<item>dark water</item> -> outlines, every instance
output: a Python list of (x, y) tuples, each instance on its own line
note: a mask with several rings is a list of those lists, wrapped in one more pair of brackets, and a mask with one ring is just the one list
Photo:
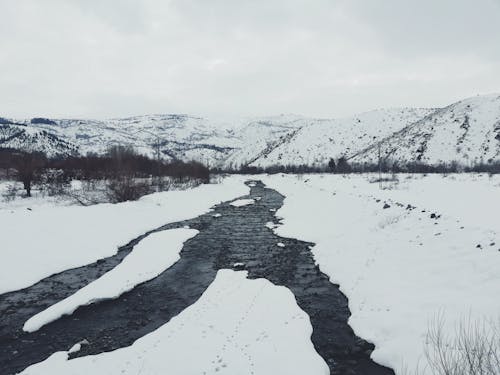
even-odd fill
[[(31, 316), (64, 298), (116, 266), (146, 234), (120, 249), (117, 255), (87, 266), (66, 271), (47, 278), (28, 288), (0, 296), (0, 374), (14, 374), (32, 364), (43, 360), (56, 351), (66, 350), (84, 338), (90, 343), (75, 355), (80, 356), (99, 353), (130, 345), (137, 339), (161, 326), (197, 300), (213, 280), (219, 268), (233, 268), (234, 263), (243, 262), (250, 278), (265, 278), (276, 284), (288, 287), (294, 294), (300, 307), (309, 315), (313, 326), (312, 341), (316, 349), (329, 365), (332, 374), (358, 374), (371, 375), (394, 374), (391, 370), (376, 364), (368, 358), (374, 346), (355, 335), (347, 323), (350, 314), (347, 299), (315, 264), (310, 249), (313, 244), (277, 236), (264, 225), (268, 222), (278, 223), (273, 211), (283, 204), (283, 196), (259, 182), (251, 188), (250, 198), (261, 197), (253, 205), (234, 207), (226, 203), (216, 206), (215, 211), (191, 220), (167, 225), (154, 231), (188, 226), (200, 230), (199, 234), (185, 243), (179, 261), (156, 278), (137, 287), (115, 300), (104, 301), (80, 308), (71, 315), (50, 323), (34, 333), (23, 333), (22, 326)], [(222, 217), (214, 218), (214, 213), (220, 213)], [(286, 247), (276, 246), (281, 241)]]

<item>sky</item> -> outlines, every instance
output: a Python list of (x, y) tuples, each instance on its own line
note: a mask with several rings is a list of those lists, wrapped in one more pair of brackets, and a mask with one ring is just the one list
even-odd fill
[(341, 117), (382, 107), (439, 107), (467, 97), (500, 91), (500, 0), (148, 0), (0, 0), (0, 117), (67, 117), (103, 118), (158, 113), (183, 113), (213, 116), (256, 116), (292, 113), (315, 117)]

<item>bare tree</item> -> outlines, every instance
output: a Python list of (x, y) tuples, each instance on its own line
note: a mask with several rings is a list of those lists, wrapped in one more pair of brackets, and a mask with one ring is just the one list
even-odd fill
[(15, 168), (17, 172), (17, 179), (23, 183), (23, 188), (25, 189), (27, 197), (31, 197), (32, 184), (36, 177), (36, 172), (43, 166), (45, 161), (45, 157), (42, 153), (34, 152), (23, 152), (17, 155), (16, 154), (15, 164)]

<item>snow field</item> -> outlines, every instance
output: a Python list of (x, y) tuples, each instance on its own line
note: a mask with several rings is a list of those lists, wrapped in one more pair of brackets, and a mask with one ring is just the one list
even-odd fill
[(292, 293), (286, 288), (274, 285), (265, 279), (248, 280), (245, 271), (220, 270), (214, 281), (196, 302), (163, 326), (138, 340), (131, 346), (105, 353), (68, 360), (68, 352), (57, 352), (44, 361), (26, 368), (21, 374), (26, 375), (46, 374), (59, 375), (67, 374), (84, 375), (93, 373), (129, 375), (178, 374), (295, 374), (325, 375), (329, 373), (329, 368), (315, 350), (310, 340), (312, 329), (308, 316), (299, 308)]
[[(284, 205), (277, 214), (284, 218), (283, 224), (275, 230), (279, 235), (314, 242), (313, 253), (319, 266), (341, 289), (349, 299), (349, 305), (352, 315), (349, 322), (359, 336), (372, 342), (377, 346), (371, 357), (379, 363), (391, 367), (398, 373), (406, 365), (411, 370), (420, 362), (421, 369), (426, 364), (423, 352), (425, 336), (430, 322), (441, 314), (445, 320), (445, 332), (453, 335), (456, 322), (465, 317), (479, 319), (498, 318), (500, 311), (500, 300), (496, 297), (500, 288), (500, 245), (499, 214), (494, 202), (500, 200), (500, 189), (497, 179), (480, 178), (474, 175), (463, 175), (455, 179), (441, 176), (416, 177), (399, 190), (379, 190), (379, 185), (367, 182), (367, 176), (350, 176), (314, 175), (297, 178), (293, 176), (277, 175), (264, 177), (264, 183), (285, 195)], [(439, 219), (430, 219), (432, 212), (443, 213)], [(407, 204), (412, 204), (418, 208), (407, 209)], [(486, 244), (481, 248), (476, 247), (478, 243)], [(382, 209), (385, 202), (391, 207)]]
[(72, 268), (92, 263), (100, 259), (114, 255), (119, 247), (142, 234), (167, 223), (189, 219), (208, 212), (213, 205), (248, 194), (249, 190), (240, 177), (224, 178), (220, 184), (201, 185), (192, 189), (157, 193), (143, 197), (137, 201), (114, 204), (101, 204), (85, 207), (78, 206), (58, 207), (45, 205), (36, 207), (31, 210), (22, 209), (0, 210), (0, 228), (2, 228), (2, 245), (0, 249), (0, 273), (1, 277), (0, 293), (21, 289), (29, 286), (50, 275)]

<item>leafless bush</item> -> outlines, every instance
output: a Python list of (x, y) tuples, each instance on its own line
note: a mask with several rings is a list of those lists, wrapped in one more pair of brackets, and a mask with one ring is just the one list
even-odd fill
[(115, 203), (127, 201), (136, 200), (142, 196), (147, 194), (151, 192), (150, 186), (147, 182), (136, 180), (133, 176), (126, 175), (122, 176), (118, 176), (108, 181), (107, 186), (107, 194), (109, 201)]
[(390, 176), (386, 176), (374, 178), (370, 178), (369, 181), (371, 183), (376, 183), (391, 182), (395, 183), (399, 182), (399, 179), (397, 175), (395, 174), (391, 174)]
[(173, 181), (172, 178), (168, 177), (157, 177), (157, 178), (153, 180), (153, 186), (157, 187), (156, 188), (156, 191), (160, 192), (163, 191), (167, 191), (172, 190), (173, 185)]
[(427, 336), (428, 342), (426, 346), (426, 357), (434, 374), (439, 375), (500, 375), (500, 327), (498, 322), (474, 321), (471, 318), (461, 321), (453, 337), (446, 335), (443, 329), (443, 320), (438, 320), (431, 325)]
[(392, 173), (389, 175), (379, 175), (378, 177), (374, 178), (369, 177), (368, 179), (369, 183), (375, 183), (379, 184), (379, 188), (382, 190), (392, 190), (398, 188), (400, 180), (399, 179), (398, 175), (396, 173)]
[(221, 183), (226, 175), (216, 174), (214, 174), (210, 176), (210, 183), (213, 184), (217, 184)]
[[(430, 373), (434, 375), (500, 375), (500, 320), (494, 321), (465, 319), (458, 324), (453, 335), (447, 334), (444, 329), (444, 318), (439, 315), (430, 325), (426, 336), (425, 355)], [(423, 373), (418, 369), (412, 373), (416, 375)], [(402, 372), (409, 374), (408, 370)]]
[(11, 201), (15, 199), (18, 195), (20, 189), (19, 188), (17, 185), (18, 184), (13, 183), (8, 185), (2, 195), (4, 200), (7, 201)]
[(46, 192), (48, 196), (60, 196), (67, 195), (70, 187), (71, 180), (62, 170), (54, 169), (45, 169), (41, 175), (39, 184), (42, 190)]
[(107, 186), (104, 180), (97, 180), (91, 179), (89, 180), (85, 180), (80, 182), (80, 187), (76, 189), (70, 189), (67, 193), (67, 195), (78, 203), (84, 206), (87, 206), (95, 204), (108, 202), (107, 191)]

